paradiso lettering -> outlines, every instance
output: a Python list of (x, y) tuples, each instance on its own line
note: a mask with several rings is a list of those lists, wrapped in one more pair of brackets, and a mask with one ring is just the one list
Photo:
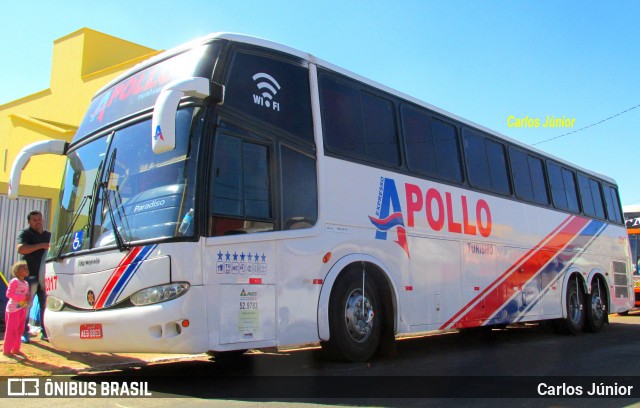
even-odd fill
[[(445, 230), (451, 233), (487, 237), (491, 236), (492, 224), (491, 210), (488, 203), (481, 198), (471, 203), (466, 195), (454, 196), (450, 191), (443, 194), (434, 188), (430, 188), (424, 192), (418, 185), (405, 183), (405, 190), (406, 226), (399, 194), (394, 179), (381, 177), (375, 217), (369, 216), (370, 221), (377, 229), (375, 239), (386, 240), (388, 231), (396, 227), (398, 240), (394, 241), (410, 256), (406, 233), (406, 228), (413, 228), (416, 224), (416, 216), (423, 212), (427, 224), (430, 229), (437, 232)], [(460, 212), (454, 211), (454, 207), (461, 208)]]

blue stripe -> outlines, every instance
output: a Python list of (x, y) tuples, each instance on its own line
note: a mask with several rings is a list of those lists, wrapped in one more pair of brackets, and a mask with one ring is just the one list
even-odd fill
[[(560, 252), (541, 270), (532, 277), (524, 286), (520, 292), (513, 297), (490, 319), (485, 324), (489, 325), (494, 324), (506, 324), (516, 322), (522, 320), (531, 309), (540, 302), (543, 297), (547, 294), (551, 286), (562, 276), (562, 272), (567, 270), (575, 264), (575, 260), (583, 254), (599, 236), (603, 233), (606, 228), (607, 224), (601, 221), (592, 220), (587, 225), (571, 242), (567, 247)], [(524, 297), (526, 293), (531, 293), (535, 294), (533, 299), (527, 301)]]
[(104, 307), (108, 307), (116, 303), (119, 297), (137, 271), (148, 256), (158, 245), (144, 246), (140, 252), (132, 262), (127, 267), (123, 274), (118, 281), (106, 301)]

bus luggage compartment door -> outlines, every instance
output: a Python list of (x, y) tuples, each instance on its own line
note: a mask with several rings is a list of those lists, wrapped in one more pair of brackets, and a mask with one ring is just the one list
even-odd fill
[(220, 344), (269, 340), (274, 340), (276, 328), (275, 299), (276, 285), (236, 284), (222, 284), (220, 290)]

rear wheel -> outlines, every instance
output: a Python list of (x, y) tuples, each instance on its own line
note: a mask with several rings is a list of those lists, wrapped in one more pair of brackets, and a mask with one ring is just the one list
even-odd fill
[(330, 300), (329, 309), (330, 341), (323, 344), (323, 348), (336, 357), (355, 362), (366, 361), (375, 353), (380, 341), (382, 325), (382, 305), (377, 287), (372, 276), (359, 268), (352, 268), (344, 273), (338, 280), (333, 288)]
[(566, 309), (567, 317), (561, 320), (561, 325), (566, 332), (575, 335), (581, 332), (584, 327), (586, 318), (585, 309), (584, 294), (580, 286), (579, 280), (574, 277), (569, 280), (566, 295)]
[(607, 298), (605, 290), (600, 280), (596, 278), (591, 284), (591, 293), (587, 296), (586, 309), (585, 331), (596, 333), (602, 329), (607, 320)]

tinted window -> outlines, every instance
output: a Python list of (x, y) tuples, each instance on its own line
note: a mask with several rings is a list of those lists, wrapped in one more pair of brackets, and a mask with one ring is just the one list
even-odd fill
[(398, 146), (396, 138), (395, 119), (394, 106), (390, 101), (365, 92), (362, 92), (362, 109), (364, 120), (364, 125), (366, 149), (366, 156), (371, 159), (378, 160), (390, 165), (398, 165), (399, 161)]
[(462, 182), (462, 170), (460, 150), (456, 129), (453, 125), (433, 118), (432, 122), (432, 126), (436, 156), (436, 160), (438, 168), (438, 175), (446, 179), (459, 182)]
[(426, 111), (421, 112), (403, 105), (402, 114), (403, 133), (406, 145), (407, 160), (409, 169), (413, 171), (457, 182), (462, 182), (462, 177), (459, 148), (455, 127), (430, 116)]
[(385, 164), (396, 167), (399, 163), (399, 152), (397, 140), (395, 122), (395, 109), (393, 103), (389, 100), (362, 90), (356, 85), (327, 74), (320, 76), (321, 107), (325, 142), (330, 151)]
[(510, 190), (505, 157), (505, 150), (503, 145), (487, 138), (475, 132), (465, 129), (463, 134), (469, 181), (474, 186), (504, 194), (510, 194)]
[(622, 218), (620, 210), (618, 193), (616, 188), (611, 186), (605, 185), (603, 187), (606, 206), (608, 219), (614, 222), (620, 223), (622, 222)]
[(281, 149), (283, 219), (282, 226), (283, 229), (292, 229), (307, 228), (312, 226), (316, 223), (318, 207), (317, 206), (317, 188), (316, 163), (314, 159), (289, 148), (283, 146)]
[(249, 115), (278, 127), (302, 139), (313, 142), (308, 69), (302, 65), (287, 62), (279, 59), (241, 52), (237, 52), (234, 57), (226, 85), (224, 106), (233, 107)]
[(105, 126), (130, 115), (137, 113), (154, 105), (163, 87), (173, 80), (195, 76), (210, 78), (213, 65), (217, 59), (220, 48), (218, 44), (211, 44), (196, 48), (172, 57), (131, 75), (100, 94), (93, 99), (85, 116), (74, 138), (74, 142), (101, 127)]
[(579, 212), (580, 210), (577, 197), (577, 192), (575, 182), (575, 175), (573, 171), (561, 167), (555, 163), (549, 162), (547, 165), (547, 169), (549, 177), (553, 203), (558, 208), (575, 212)]
[(580, 210), (578, 199), (577, 190), (575, 180), (575, 172), (562, 168), (562, 174), (566, 192), (567, 198), (568, 210), (575, 212), (579, 212)]
[(365, 157), (364, 133), (362, 123), (359, 91), (330, 77), (323, 76), (321, 82), (321, 102), (324, 136), (327, 146), (337, 152), (360, 157)]
[(598, 181), (579, 173), (578, 176), (578, 182), (581, 200), (584, 213), (587, 215), (600, 218), (604, 218), (604, 211), (601, 192), (600, 194), (600, 186)]
[(268, 151), (266, 146), (246, 142), (239, 138), (226, 135), (219, 135), (216, 140), (213, 165), (212, 169), (213, 191), (212, 209), (215, 214), (261, 219), (271, 218), (271, 213), (269, 196)]
[(407, 147), (406, 151), (408, 167), (413, 171), (433, 175), (438, 175), (438, 169), (436, 159), (435, 143), (434, 143), (430, 116), (425, 113), (421, 113), (413, 109), (402, 107), (402, 122), (404, 139)]
[(510, 148), (510, 162), (512, 171), (515, 190), (517, 197), (525, 200), (542, 204), (549, 204), (544, 174), (542, 160), (536, 157), (532, 156), (521, 150), (514, 148)]

